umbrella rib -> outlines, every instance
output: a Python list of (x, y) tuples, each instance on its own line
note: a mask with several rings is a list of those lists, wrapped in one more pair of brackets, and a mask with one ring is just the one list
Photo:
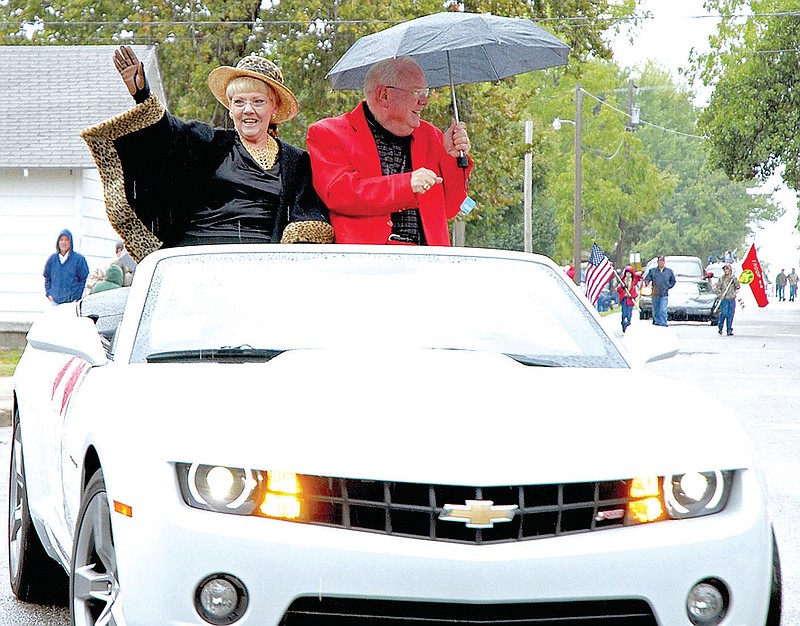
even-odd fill
[(486, 60), (495, 76), (495, 81), (498, 81), (502, 78), (499, 73), (487, 51), (485, 46), (481, 46), (481, 51), (486, 59)]

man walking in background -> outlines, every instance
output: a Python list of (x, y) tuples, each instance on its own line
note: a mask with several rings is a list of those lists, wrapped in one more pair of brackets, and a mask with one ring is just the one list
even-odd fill
[(650, 269), (645, 278), (644, 282), (645, 286), (652, 285), (653, 324), (660, 326), (667, 326), (667, 314), (668, 292), (675, 284), (676, 279), (671, 269), (665, 267), (665, 257), (662, 255), (657, 258), (657, 266)]
[(787, 281), (789, 285), (789, 301), (791, 302), (795, 301), (797, 293), (797, 286), (800, 279), (797, 274), (794, 267), (791, 272), (787, 277)]
[(732, 269), (730, 263), (723, 266), (723, 275), (716, 284), (715, 289), (720, 298), (720, 314), (718, 322), (718, 333), (722, 336), (724, 327), (727, 326), (727, 336), (733, 335), (733, 320), (735, 311), (737, 294), (740, 287), (737, 277), (732, 274)]
[(780, 272), (776, 277), (775, 283), (776, 287), (776, 295), (779, 301), (785, 301), (785, 289), (787, 282), (787, 277), (783, 268)]

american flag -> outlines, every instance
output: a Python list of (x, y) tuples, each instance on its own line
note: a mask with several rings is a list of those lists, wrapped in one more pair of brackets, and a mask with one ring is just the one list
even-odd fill
[(614, 275), (614, 269), (611, 263), (598, 245), (594, 242), (590, 255), (585, 277), (585, 293), (590, 302), (594, 305), (603, 288)]

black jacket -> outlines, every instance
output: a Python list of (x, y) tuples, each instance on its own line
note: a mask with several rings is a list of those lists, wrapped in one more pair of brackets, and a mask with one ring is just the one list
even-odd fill
[[(185, 122), (168, 113), (155, 96), (151, 95), (147, 100), (121, 115), (84, 131), (82, 135), (92, 152), (101, 174), (108, 216), (132, 256), (138, 260), (158, 247), (171, 247), (179, 244), (194, 213), (204, 206), (213, 190), (215, 173), (239, 141), (236, 131), (218, 128), (196, 121)], [(288, 223), (308, 221), (328, 223), (328, 211), (312, 187), (310, 160), (306, 152), (279, 141), (281, 184), (275, 225), (269, 240), (279, 242)]]

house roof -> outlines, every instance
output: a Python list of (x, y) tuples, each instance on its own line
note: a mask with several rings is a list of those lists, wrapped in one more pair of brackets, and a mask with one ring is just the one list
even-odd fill
[[(78, 132), (129, 109), (134, 103), (113, 64), (113, 52), (118, 46), (0, 46), (0, 168), (32, 167), (94, 167), (94, 162)], [(131, 46), (142, 61), (152, 90), (166, 103), (155, 46)]]

